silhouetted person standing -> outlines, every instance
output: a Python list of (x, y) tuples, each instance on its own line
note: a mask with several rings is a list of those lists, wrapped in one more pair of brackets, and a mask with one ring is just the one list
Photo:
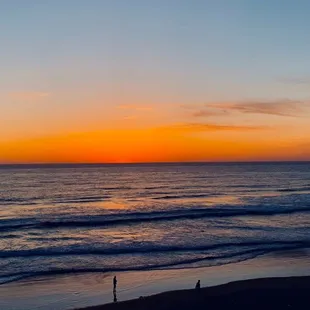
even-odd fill
[(200, 287), (200, 280), (198, 280), (195, 287), (196, 291), (198, 289), (199, 291)]
[(117, 281), (116, 275), (115, 277), (114, 275), (113, 282), (113, 291), (116, 291)]

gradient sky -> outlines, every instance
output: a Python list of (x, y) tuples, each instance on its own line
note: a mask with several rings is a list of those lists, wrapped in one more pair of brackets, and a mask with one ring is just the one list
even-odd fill
[(47, 162), (125, 162), (158, 161), (224, 161), (247, 160), (310, 160), (310, 36), (310, 1), (306, 0), (129, 0), (1, 0), (0, 5), (0, 163)]

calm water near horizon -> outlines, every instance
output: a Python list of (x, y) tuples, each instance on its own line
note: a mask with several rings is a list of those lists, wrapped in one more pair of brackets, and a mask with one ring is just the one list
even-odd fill
[(0, 166), (0, 285), (37, 276), (94, 272), (102, 273), (117, 271), (175, 269), (216, 266), (249, 260), (264, 254), (307, 250), (310, 246), (310, 163), (221, 163), (205, 164), (190, 164), (99, 165), (47, 166)]

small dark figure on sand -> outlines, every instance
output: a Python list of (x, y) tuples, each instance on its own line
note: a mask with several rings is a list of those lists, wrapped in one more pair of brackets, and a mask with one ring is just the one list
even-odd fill
[(195, 289), (200, 289), (200, 280), (198, 280), (196, 284)]
[(113, 291), (116, 291), (117, 281), (116, 275), (115, 277), (114, 275), (113, 282)]

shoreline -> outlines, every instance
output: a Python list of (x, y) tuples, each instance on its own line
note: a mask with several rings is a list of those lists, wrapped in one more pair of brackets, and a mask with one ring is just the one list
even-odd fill
[(75, 310), (108, 310), (112, 309), (116, 310), (135, 309), (174, 309), (183, 310), (193, 307), (200, 309), (209, 307), (212, 309), (229, 309), (227, 308), (246, 309), (305, 309), (310, 307), (310, 276), (293, 276), (291, 277), (284, 277), (262, 278), (237, 281), (227, 283), (215, 286), (205, 287), (198, 290), (192, 289), (168, 291), (157, 294), (124, 301), (82, 308), (78, 308)]
[[(301, 277), (310, 276), (309, 252), (291, 252), (260, 256), (253, 259), (219, 266), (184, 269), (112, 273), (67, 274), (54, 276), (29, 278), (0, 286), (0, 309), (15, 310), (31, 309), (35, 310), (44, 309), (48, 310), (91, 309), (140, 309), (135, 306), (127, 306), (127, 302), (143, 296), (147, 299), (162, 294), (178, 294), (193, 289), (198, 279), (201, 279), (201, 286), (211, 288), (253, 279)], [(118, 280), (117, 293), (118, 304), (113, 305), (112, 279), (116, 275)], [(219, 308), (216, 302), (214, 309)], [(208, 296), (208, 305), (211, 300)], [(125, 301), (125, 306), (118, 306), (124, 303)], [(198, 305), (195, 309), (201, 309)], [(140, 310), (146, 308), (141, 306)], [(201, 293), (206, 289), (202, 288)], [(161, 305), (158, 309), (164, 308)], [(175, 291), (179, 293), (170, 293)]]

